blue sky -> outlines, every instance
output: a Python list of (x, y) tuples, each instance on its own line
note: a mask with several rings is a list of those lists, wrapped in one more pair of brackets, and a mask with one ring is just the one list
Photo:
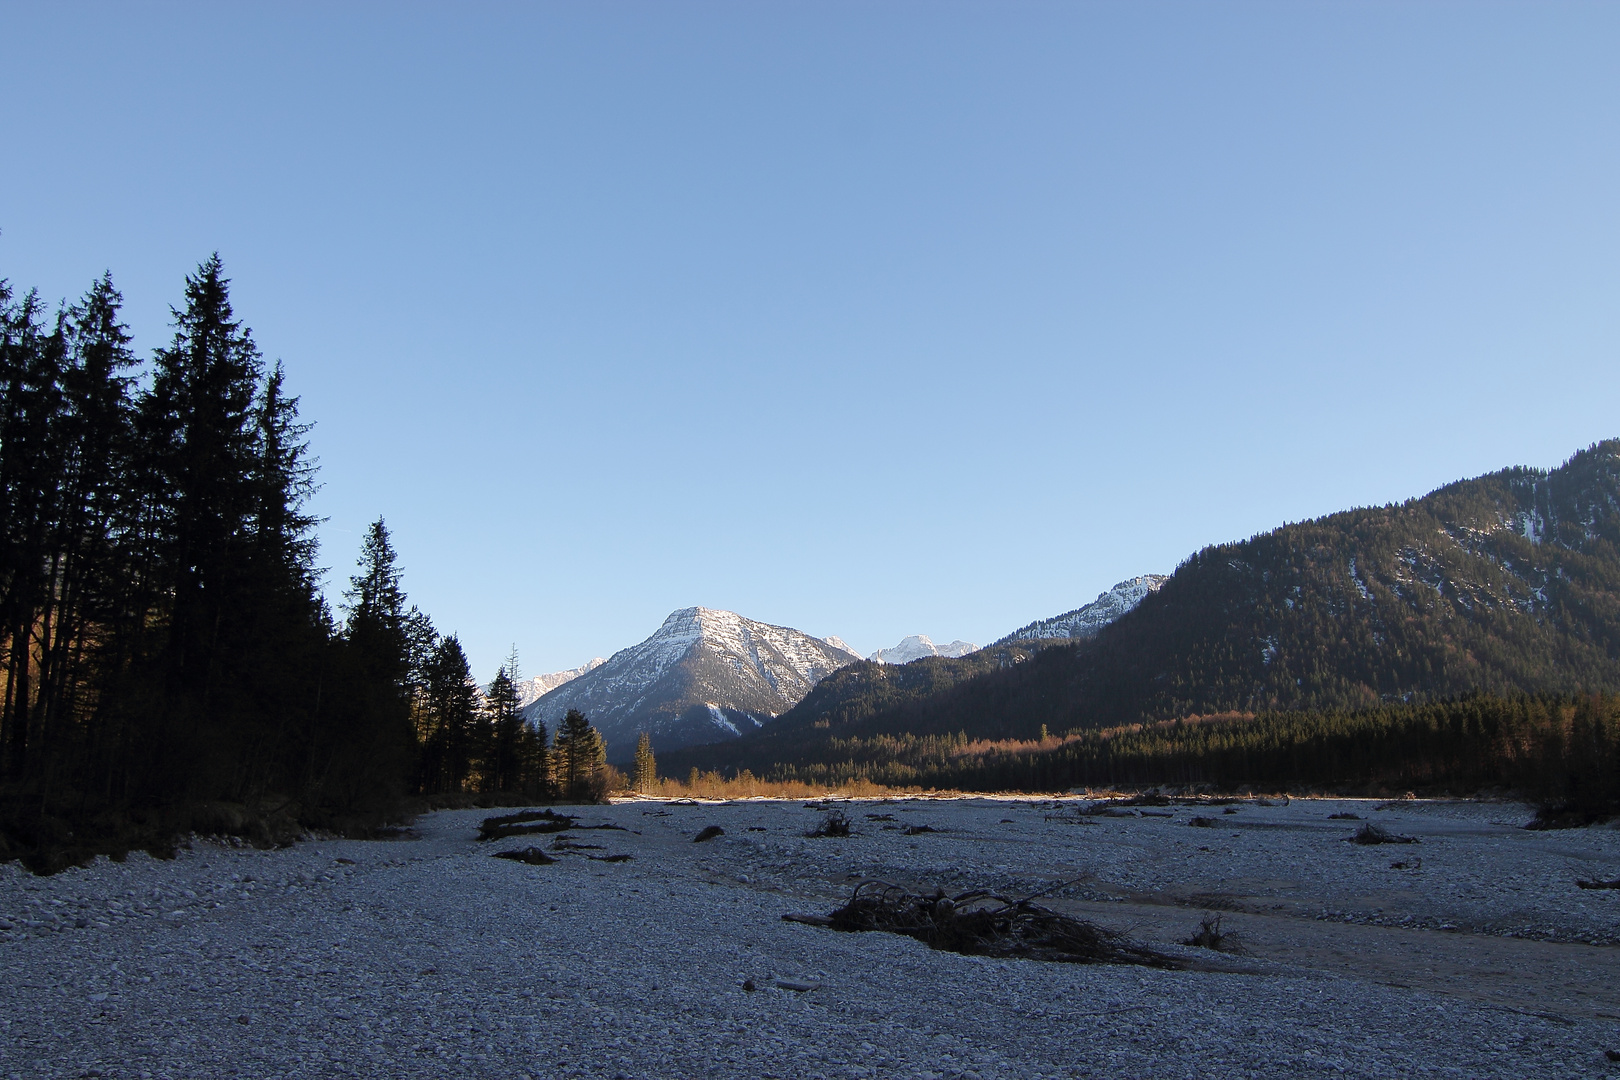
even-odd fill
[(916, 632), (983, 643), (1027, 621), (1080, 605), (1120, 578), (1172, 568), (1193, 549), (1346, 507), (1395, 500), (1510, 463), (1550, 466), (1620, 426), (1620, 8), (1614, 4), (750, 4), (0, 4), (0, 90), (10, 129), (0, 156), (0, 277), (67, 299), (111, 268), (143, 351), (163, 343), (184, 274), (217, 248), (265, 355), (285, 361), (322, 462), (323, 562), (346, 579), (365, 523), (382, 513), (394, 532), (412, 598), (467, 644), (482, 679), (515, 643), (528, 673), (568, 667), (642, 639), (674, 608), (700, 603), (847, 640), (864, 653)]

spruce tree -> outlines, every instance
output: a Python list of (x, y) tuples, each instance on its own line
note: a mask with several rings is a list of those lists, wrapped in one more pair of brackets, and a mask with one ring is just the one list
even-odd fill
[(648, 732), (639, 733), (634, 759), (633, 786), (637, 792), (647, 795), (657, 784), (656, 763)]
[(475, 763), (483, 757), (484, 749), (481, 744), (478, 693), (466, 656), (457, 636), (449, 635), (439, 641), (427, 665), (425, 695), (430, 727), (423, 740), (422, 789), (430, 793), (456, 793), (465, 790)]
[(412, 612), (407, 612), (402, 576), (385, 522), (380, 518), (368, 528), (357, 572), (346, 595), (347, 619), (343, 637), (343, 704), (341, 722), (329, 730), (328, 775), (323, 782), (325, 796), (337, 804), (357, 809), (385, 804), (398, 794), (409, 774), (415, 749), (415, 733), (411, 724), (412, 682)]
[(600, 734), (579, 710), (569, 709), (557, 731), (554, 750), (556, 781), (563, 799), (573, 802), (594, 801), (599, 795), (600, 776), (606, 763), (605, 744)]
[(522, 789), (524, 757), (523, 721), (519, 712), (517, 686), (512, 674), (516, 664), (515, 651), (507, 666), (502, 666), (488, 687), (485, 696), (491, 742), (486, 790), (506, 792)]

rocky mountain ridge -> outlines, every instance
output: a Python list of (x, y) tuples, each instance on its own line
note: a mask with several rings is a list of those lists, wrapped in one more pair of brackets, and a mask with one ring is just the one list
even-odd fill
[(1099, 594), (1096, 600), (1070, 612), (1030, 623), (994, 643), (1000, 645), (1016, 641), (1033, 641), (1057, 639), (1082, 639), (1091, 637), (1130, 611), (1169, 580), (1169, 575), (1147, 574), (1128, 579)]
[(585, 674), (607, 662), (605, 658), (597, 657), (576, 668), (519, 680), (516, 684), (518, 691), (520, 704), (526, 706), (552, 690)]

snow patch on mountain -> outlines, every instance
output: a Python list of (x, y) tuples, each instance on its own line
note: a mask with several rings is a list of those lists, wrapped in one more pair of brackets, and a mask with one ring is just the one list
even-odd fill
[(903, 664), (929, 656), (958, 657), (977, 651), (978, 645), (958, 639), (944, 646), (938, 646), (926, 635), (912, 635), (905, 638), (894, 647), (876, 650), (868, 659), (881, 664)]
[(1134, 608), (1147, 596), (1161, 588), (1169, 579), (1168, 575), (1149, 574), (1136, 577), (1117, 584), (1099, 595), (1097, 599), (1082, 607), (1055, 617), (1034, 622), (999, 640), (997, 645), (1019, 640), (1074, 639), (1090, 637)]
[(519, 695), (520, 706), (526, 706), (552, 690), (581, 676), (606, 663), (606, 658), (597, 657), (574, 669), (536, 676), (532, 678), (520, 680), (516, 683)]

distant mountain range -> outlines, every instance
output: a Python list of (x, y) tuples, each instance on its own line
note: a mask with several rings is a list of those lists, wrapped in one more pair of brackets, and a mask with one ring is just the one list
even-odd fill
[(674, 611), (654, 634), (540, 696), (524, 708), (525, 717), (554, 729), (569, 709), (580, 709), (605, 737), (611, 761), (624, 761), (632, 756), (639, 732), (650, 732), (656, 750), (728, 739), (758, 728), (790, 708), (830, 671), (862, 659), (840, 643), (807, 635), (797, 630), (757, 622), (731, 612), (695, 607)]
[(520, 705), (527, 705), (552, 690), (585, 674), (606, 663), (604, 658), (597, 657), (577, 668), (520, 680), (516, 684), (519, 694)]
[[(553, 728), (569, 709), (580, 709), (604, 735), (613, 761), (628, 759), (640, 732), (647, 730), (660, 754), (687, 746), (726, 743), (762, 729), (795, 706), (830, 673), (853, 665), (862, 671), (905, 667), (906, 671), (887, 682), (891, 688), (956, 681), (998, 662), (994, 655), (977, 658), (978, 646), (960, 639), (939, 647), (926, 635), (909, 635), (893, 648), (879, 649), (866, 662), (839, 637), (816, 638), (795, 629), (759, 623), (731, 612), (692, 607), (672, 613), (652, 637), (605, 660), (598, 658), (580, 667), (519, 682), (525, 717)], [(1125, 611), (1164, 579), (1149, 575), (1119, 584), (1082, 609), (1033, 624), (1041, 633), (1019, 632), (1015, 637), (1083, 636)], [(858, 689), (870, 675), (858, 675), (822, 696), (827, 700), (862, 695)], [(948, 669), (917, 661), (949, 662)]]
[[(660, 762), (673, 768), (743, 766), (765, 773), (776, 763), (811, 763), (850, 753), (850, 739), (967, 733), (968, 738), (1034, 738), (1043, 726), (1052, 732), (1219, 713), (1294, 709), (1350, 709), (1479, 693), (1620, 691), (1620, 439), (1579, 452), (1556, 470), (1514, 468), (1451, 484), (1399, 505), (1352, 510), (1200, 550), (1111, 622), (1093, 630), (1075, 613), (1027, 626), (999, 644), (958, 660), (924, 659), (892, 671), (873, 664), (851, 665), (824, 682), (769, 729), (725, 747), (728, 758), (695, 750)], [(1058, 624), (1071, 636), (1056, 643), (1041, 635)]]
[(977, 650), (978, 646), (962, 640), (956, 640), (945, 646), (938, 646), (926, 635), (913, 635), (905, 638), (897, 645), (891, 648), (877, 650), (868, 659), (879, 664), (903, 664), (929, 656), (961, 657)]

